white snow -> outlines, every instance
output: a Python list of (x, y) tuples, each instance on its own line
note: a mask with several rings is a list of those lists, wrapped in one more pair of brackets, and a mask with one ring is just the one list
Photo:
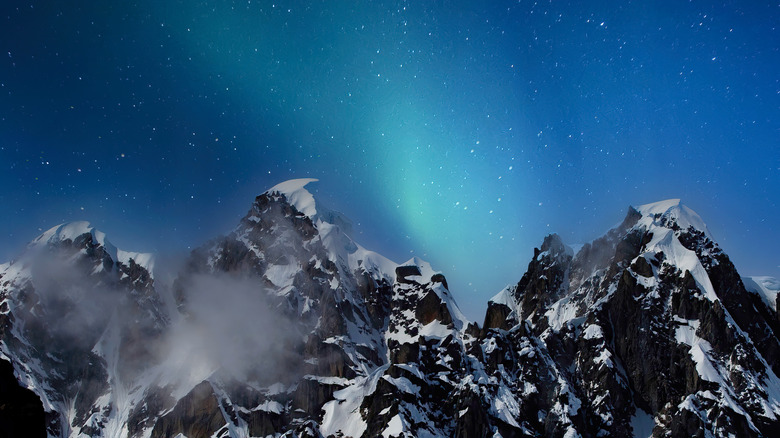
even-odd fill
[(699, 320), (689, 320), (687, 325), (681, 325), (676, 328), (675, 336), (678, 343), (682, 343), (691, 346), (689, 352), (693, 360), (696, 364), (696, 369), (699, 375), (705, 380), (718, 383), (726, 387), (726, 383), (723, 377), (712, 362), (710, 356), (712, 349), (710, 343), (695, 334), (699, 324)]
[(368, 426), (360, 414), (360, 407), (364, 398), (375, 391), (377, 383), (390, 365), (386, 364), (376, 369), (368, 376), (355, 378), (353, 385), (333, 393), (335, 399), (323, 405), (324, 415), (319, 431), (325, 436), (334, 435), (340, 432), (345, 436), (360, 437)]
[(416, 281), (421, 284), (428, 283), (433, 275), (441, 272), (434, 270), (428, 262), (417, 257), (413, 257), (401, 265), (404, 266), (417, 266), (421, 272), (421, 276), (409, 276), (408, 278)]
[(355, 242), (341, 226), (318, 219), (316, 223), (320, 238), (327, 251), (330, 259), (344, 265), (349, 268), (350, 272), (361, 269), (380, 278), (385, 278), (388, 282), (393, 283), (395, 270), (398, 264), (375, 252), (366, 249)]
[(570, 297), (567, 296), (553, 304), (545, 314), (547, 316), (550, 327), (553, 331), (558, 332), (568, 322), (576, 318), (577, 316), (577, 305), (570, 301)]
[(608, 349), (604, 348), (597, 357), (594, 358), (594, 362), (601, 365), (602, 364), (609, 368), (614, 368), (614, 363), (612, 360), (612, 354)]
[(747, 276), (745, 277), (741, 277), (746, 289), (759, 295), (766, 303), (769, 307), (776, 311), (777, 296), (780, 291), (780, 280), (773, 277), (763, 276)]
[[(660, 219), (663, 218), (675, 221), (684, 231), (691, 227), (702, 232), (712, 240), (711, 235), (705, 223), (698, 214), (680, 202), (680, 199), (670, 199), (668, 200), (642, 205), (637, 209), (643, 216), (638, 225), (644, 225), (649, 228), (652, 225), (660, 226)], [(660, 218), (655, 220), (654, 216), (660, 214)]]
[(301, 270), (301, 266), (297, 262), (284, 265), (269, 265), (265, 273), (266, 278), (272, 282), (276, 286), (281, 288), (292, 285), (295, 275)]
[(419, 331), (419, 336), (426, 338), (433, 338), (442, 339), (452, 334), (453, 330), (448, 328), (448, 327), (437, 320), (434, 320), (426, 325), (421, 327)]
[(591, 339), (598, 339), (603, 338), (603, 333), (602, 329), (599, 325), (595, 324), (590, 324), (585, 330), (583, 334), (584, 339), (590, 340)]
[(507, 285), (507, 286), (491, 298), (489, 301), (497, 304), (501, 304), (505, 305), (511, 309), (513, 309), (517, 306), (513, 297), (512, 298), (512, 293), (515, 287), (511, 285)]
[(253, 409), (251, 411), (262, 411), (279, 414), (283, 412), (284, 408), (285, 407), (278, 402), (273, 400), (267, 400), (262, 403)]
[(317, 212), (313, 195), (304, 188), (308, 183), (318, 181), (317, 179), (311, 178), (304, 178), (300, 179), (293, 179), (280, 183), (269, 189), (265, 193), (272, 193), (277, 192), (284, 195), (290, 204), (294, 206), (298, 211), (311, 218), (315, 216)]
[(383, 379), (391, 383), (395, 386), (400, 390), (407, 393), (412, 394), (419, 394), (421, 388), (417, 385), (413, 384), (408, 378), (402, 377), (394, 378), (388, 375), (384, 375)]
[(387, 426), (381, 435), (384, 438), (388, 438), (392, 436), (398, 436), (402, 434), (405, 430), (403, 421), (400, 414), (396, 414), (387, 424)]
[(631, 425), (634, 438), (648, 438), (652, 436), (652, 431), (655, 426), (654, 418), (649, 414), (641, 409), (637, 408), (631, 419)]
[(433, 285), (432, 289), (444, 303), (446, 303), (448, 310), (452, 318), (455, 329), (459, 331), (468, 326), (469, 322), (468, 318), (463, 314), (458, 305), (447, 289), (441, 283)]
[(646, 246), (646, 252), (654, 253), (663, 252), (666, 257), (666, 261), (680, 270), (682, 276), (687, 270), (691, 273), (699, 288), (707, 299), (714, 302), (718, 299), (708, 275), (695, 252), (687, 249), (680, 242), (674, 231), (670, 229), (659, 227), (652, 228), (653, 236), (652, 240)]

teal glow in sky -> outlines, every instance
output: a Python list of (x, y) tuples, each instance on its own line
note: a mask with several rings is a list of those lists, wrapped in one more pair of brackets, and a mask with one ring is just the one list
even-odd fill
[(456, 297), (469, 317), (480, 321), (486, 300), (507, 284), (519, 281), (533, 250), (547, 233), (558, 232), (570, 245), (590, 241), (621, 220), (628, 206), (677, 197), (701, 215), (743, 275), (779, 275), (780, 121), (779, 5), (765, 2), (601, 2), (584, 6), (581, 2), (311, 2), (220, 1), (46, 2), (9, 0), (0, 4), (0, 206), (0, 253), (6, 261), (41, 230), (68, 220), (89, 220), (122, 248), (139, 251), (182, 251), (229, 230), (246, 211), (254, 196), (286, 178), (317, 177), (321, 182), (309, 187), (320, 201), (354, 219), (358, 242), (399, 262), (418, 255), (446, 274)]

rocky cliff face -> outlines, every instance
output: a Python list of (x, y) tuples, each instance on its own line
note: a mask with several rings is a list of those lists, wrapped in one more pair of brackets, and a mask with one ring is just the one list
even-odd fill
[[(8, 412), (0, 408), (0, 428), (31, 423), (50, 436), (211, 437), (416, 437), (772, 436), (780, 434), (780, 393), (776, 293), (768, 279), (742, 279), (697, 215), (674, 200), (630, 209), (623, 223), (574, 254), (556, 235), (547, 236), (518, 282), (490, 300), (482, 327), (465, 319), (453, 298), (443, 275), (418, 258), (399, 265), (361, 247), (351, 238), (349, 220), (318, 205), (304, 186), (311, 180), (285, 182), (259, 196), (234, 231), (193, 251), (172, 287), (173, 313), (168, 314), (150, 273), (148, 256), (117, 251), (97, 232), (82, 225), (50, 230), (30, 246), (37, 254), (0, 267), (2, 354), (10, 369), (1, 369), (0, 384), (18, 382), (19, 400), (12, 408), (30, 414), (5, 427)], [(34, 266), (52, 258), (77, 267), (66, 282)], [(70, 328), (74, 315), (83, 323)]]
[[(581, 250), (572, 258), (567, 258), (564, 250), (536, 251), (528, 271), (539, 286), (529, 287), (528, 273), (519, 284), (494, 298), (486, 319), (501, 335), (506, 327), (529, 329), (546, 347), (555, 365), (579, 401), (571, 428), (583, 436), (623, 436), (644, 426), (656, 436), (710, 435), (715, 436), (772, 436), (778, 432), (777, 408), (778, 401), (776, 317), (757, 296), (746, 291), (732, 263), (712, 239), (696, 214), (677, 202), (665, 202), (631, 209), (622, 225)], [(541, 297), (549, 303), (528, 313), (529, 303), (538, 303)], [(554, 248), (555, 236), (547, 237), (544, 247)]]

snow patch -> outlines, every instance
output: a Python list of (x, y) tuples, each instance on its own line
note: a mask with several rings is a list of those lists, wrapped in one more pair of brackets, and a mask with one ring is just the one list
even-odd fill
[(514, 286), (508, 285), (498, 293), (492, 297), (489, 301), (498, 304), (503, 304), (513, 310), (516, 306), (515, 300), (512, 295), (513, 289), (514, 291)]
[(652, 229), (653, 234), (653, 238), (646, 246), (646, 251), (653, 253), (663, 252), (666, 256), (667, 262), (679, 269), (682, 276), (687, 270), (691, 273), (697, 285), (707, 299), (714, 302), (718, 299), (709, 277), (706, 271), (695, 252), (687, 249), (681, 243), (673, 230), (664, 228), (657, 227)]
[(283, 287), (292, 285), (295, 275), (301, 270), (301, 266), (295, 263), (291, 263), (286, 265), (269, 265), (265, 273), (266, 278), (272, 282), (277, 287)]
[(323, 406), (324, 414), (320, 429), (323, 436), (336, 435), (339, 431), (345, 436), (352, 436), (357, 437), (362, 436), (366, 428), (367, 424), (360, 414), (360, 407), (364, 398), (375, 391), (377, 383), (389, 366), (388, 364), (374, 370), (370, 375), (356, 378), (353, 385), (333, 393), (334, 399)]
[(276, 401), (272, 400), (267, 400), (262, 403), (256, 407), (251, 410), (254, 411), (263, 411), (272, 413), (281, 414), (284, 410), (284, 406), (280, 403)]
[(387, 424), (387, 426), (384, 430), (381, 435), (384, 438), (388, 438), (392, 436), (400, 436), (405, 430), (404, 423), (400, 415), (401, 414), (396, 414)]
[(655, 426), (654, 417), (641, 409), (637, 408), (634, 415), (631, 418), (632, 433), (634, 438), (648, 438), (652, 436), (652, 431)]
[(593, 339), (600, 339), (604, 337), (602, 329), (599, 325), (595, 324), (590, 324), (585, 330), (583, 334), (584, 339), (588, 340)]
[(576, 303), (570, 302), (570, 297), (565, 297), (552, 305), (545, 315), (548, 319), (549, 325), (552, 330), (558, 333), (564, 325), (577, 317), (577, 311), (578, 309)]

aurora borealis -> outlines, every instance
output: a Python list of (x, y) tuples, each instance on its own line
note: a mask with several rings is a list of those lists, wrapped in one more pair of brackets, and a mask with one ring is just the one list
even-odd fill
[(8, 0), (0, 4), (0, 206), (0, 261), (6, 261), (41, 230), (69, 220), (89, 220), (121, 248), (137, 251), (183, 251), (229, 230), (245, 212), (255, 195), (283, 180), (310, 176), (321, 181), (309, 186), (318, 200), (355, 221), (356, 241), (399, 262), (418, 255), (446, 274), (453, 292), (469, 317), (479, 319), (485, 300), (521, 276), (533, 250), (548, 232), (558, 232), (569, 245), (592, 240), (622, 219), (628, 206), (677, 197), (700, 214), (743, 275), (780, 275), (777, 251), (780, 186), (779, 5), (765, 2), (598, 2), (346, 2), (223, 1), (47, 2)]

